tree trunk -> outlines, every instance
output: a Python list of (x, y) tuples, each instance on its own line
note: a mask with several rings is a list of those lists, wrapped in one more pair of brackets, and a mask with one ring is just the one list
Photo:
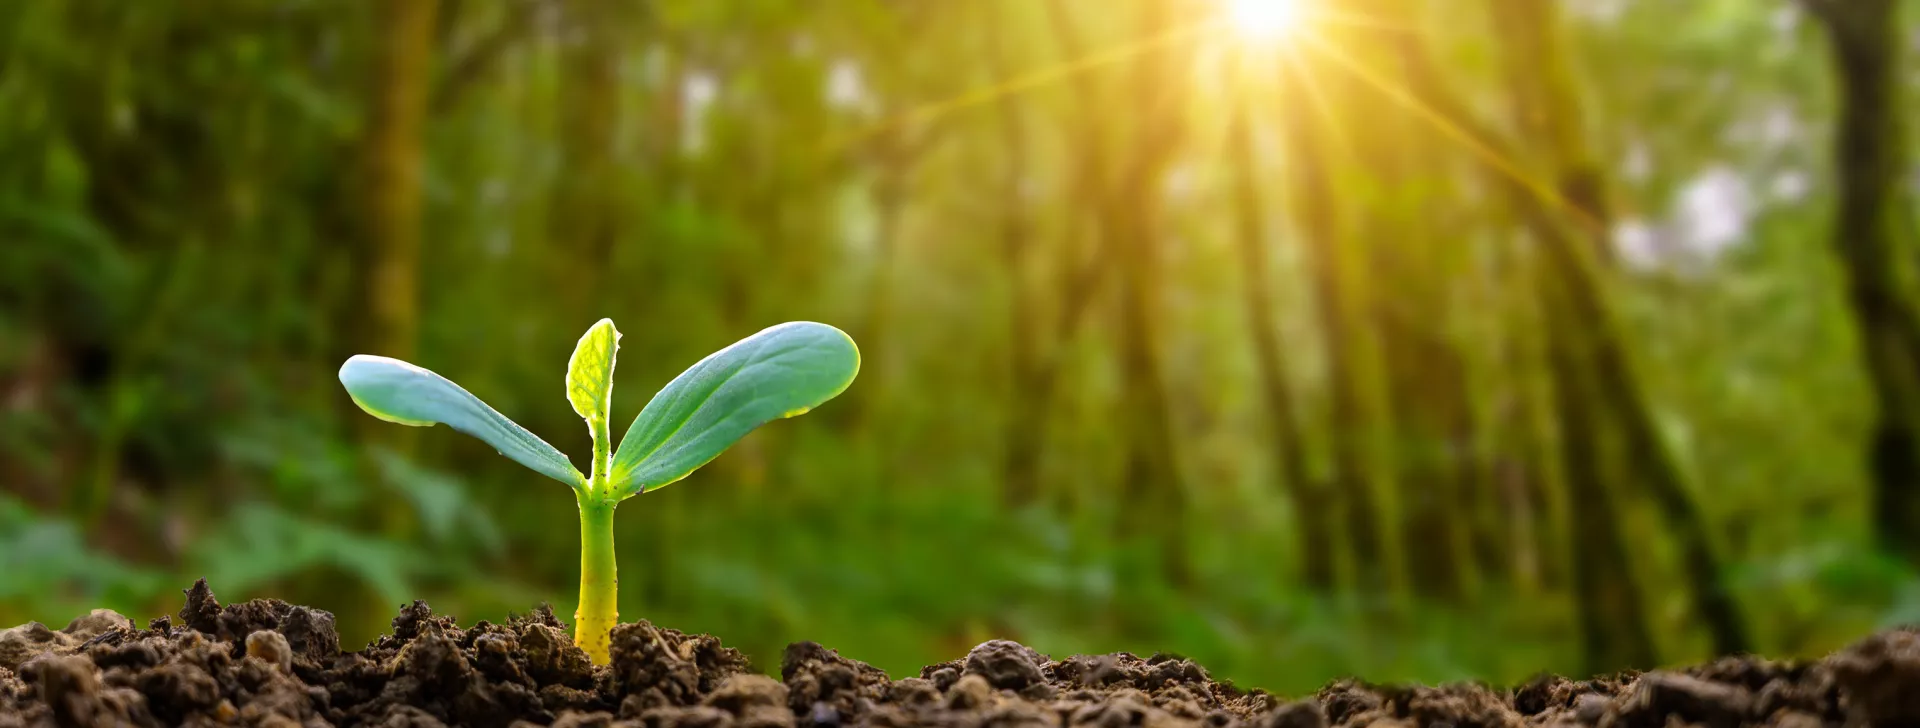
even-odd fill
[(366, 139), (365, 230), (371, 277), (366, 289), (372, 324), (368, 331), (370, 348), (382, 355), (410, 360), (417, 350), (419, 325), (422, 194), (423, 133), (430, 83), (436, 0), (392, 0), (381, 3), (377, 16), (381, 25), (371, 121)]
[(609, 302), (614, 254), (620, 231), (621, 217), (614, 163), (620, 116), (617, 66), (626, 28), (614, 6), (588, 2), (561, 5), (570, 32), (560, 52), (558, 86), (561, 170), (549, 206), (550, 249), (572, 253), (553, 256), (563, 267), (553, 272), (561, 282), (555, 289), (570, 298), (581, 328), (613, 312), (603, 310)]
[[(1487, 475), (1501, 505), (1499, 515), (1486, 529), (1506, 529), (1504, 536), (1488, 535), (1487, 540), (1502, 540), (1509, 553), (1502, 555), (1520, 593), (1558, 592), (1568, 587), (1567, 550), (1559, 535), (1570, 531), (1562, 498), (1566, 492), (1559, 465), (1547, 337), (1533, 255), (1510, 241), (1499, 245), (1489, 276), (1499, 288), (1486, 307), (1500, 313), (1492, 366), (1502, 371), (1504, 383), (1496, 389), (1487, 417), (1494, 442)], [(1512, 204), (1504, 206), (1508, 225), (1519, 222)], [(1501, 545), (1481, 547), (1488, 552), (1500, 551)]]
[[(1548, 345), (1553, 397), (1559, 417), (1564, 482), (1569, 494), (1572, 575), (1586, 673), (1597, 674), (1625, 668), (1651, 668), (1658, 658), (1644, 612), (1643, 597), (1621, 529), (1620, 515), (1611, 476), (1623, 464), (1606, 439), (1610, 434), (1601, 421), (1605, 394), (1597, 390), (1586, 361), (1590, 352), (1580, 345), (1582, 337), (1551, 333)], [(1557, 276), (1543, 276), (1537, 281), (1554, 327), (1576, 325), (1578, 319), (1566, 313), (1571, 306)], [(1546, 245), (1578, 245), (1579, 241), (1564, 237), (1541, 241)]]
[[(1634, 457), (1651, 434), (1658, 445), (1657, 431), (1633, 432), (1652, 423), (1622, 416), (1623, 410), (1609, 406), (1620, 398), (1641, 399), (1636, 379), (1606, 374), (1626, 362), (1599, 282), (1599, 263), (1595, 260), (1606, 241), (1600, 177), (1587, 156), (1575, 123), (1571, 75), (1567, 73), (1555, 34), (1561, 32), (1551, 4), (1531, 0), (1494, 0), (1518, 125), (1527, 138), (1544, 141), (1536, 152), (1556, 182), (1552, 199), (1541, 200), (1534, 187), (1512, 178), (1508, 167), (1484, 163), (1482, 170), (1494, 178), (1540, 246), (1542, 263), (1533, 279), (1548, 340), (1545, 343), (1549, 388), (1557, 413), (1561, 483), (1567, 487), (1576, 618), (1580, 630), (1587, 672), (1651, 665), (1657, 658), (1625, 542), (1618, 526), (1619, 498), (1630, 493)], [(1514, 159), (1517, 147), (1488, 132), (1432, 70), (1429, 53), (1420, 38), (1401, 37), (1402, 52), (1414, 57), (1411, 104), (1420, 104), (1450, 121), (1450, 133), (1471, 137), (1468, 146), (1490, 150), (1481, 156)], [(1564, 207), (1578, 217), (1589, 235), (1570, 235), (1555, 217)], [(1717, 590), (1717, 575), (1695, 590), (1703, 599)], [(1642, 406), (1624, 410), (1628, 416), (1647, 411)], [(1368, 72), (1350, 63), (1349, 70), (1357, 74)], [(1654, 463), (1657, 466), (1673, 466), (1669, 458)]]
[(1118, 417), (1123, 429), (1124, 456), (1121, 533), (1127, 537), (1146, 539), (1159, 549), (1165, 570), (1174, 583), (1186, 581), (1185, 544), (1185, 495), (1176, 462), (1171, 408), (1159, 359), (1156, 313), (1159, 309), (1157, 239), (1149, 230), (1155, 223), (1141, 208), (1155, 203), (1142, 191), (1117, 197), (1103, 232), (1119, 259), (1118, 354), (1123, 392)]
[(894, 396), (894, 367), (885, 364), (892, 356), (892, 339), (897, 271), (900, 242), (898, 235), (907, 200), (907, 189), (917, 155), (910, 149), (900, 130), (888, 130), (875, 136), (867, 146), (866, 157), (874, 177), (867, 190), (868, 200), (874, 211), (872, 270), (866, 289), (865, 315), (853, 333), (873, 363), (860, 406), (848, 409), (851, 417), (846, 429), (856, 434), (868, 433), (873, 423), (882, 419), (884, 404)]
[[(1440, 139), (1421, 119), (1412, 118), (1382, 94), (1354, 89), (1347, 92), (1349, 125), (1364, 140), (1354, 152), (1367, 182), (1356, 194), (1368, 194), (1371, 211), (1357, 225), (1361, 239), (1373, 248), (1364, 269), (1378, 292), (1369, 309), (1380, 344), (1385, 402), (1378, 429), (1392, 438), (1380, 455), (1395, 466), (1383, 483), (1397, 499), (1399, 546), (1411, 592), (1429, 601), (1459, 603), (1472, 591), (1474, 569), (1467, 555), (1467, 526), (1473, 516), (1467, 456), (1462, 454), (1472, 428), (1465, 422), (1467, 381), (1463, 357), (1450, 337), (1449, 288), (1459, 285), (1450, 252), (1460, 246), (1443, 242), (1441, 216), (1451, 200), (1435, 199), (1448, 186), (1435, 154)], [(1393, 33), (1369, 27), (1347, 31), (1347, 50), (1360, 58), (1393, 58)], [(1402, 0), (1353, 0), (1354, 10), (1370, 17), (1418, 17)], [(1387, 66), (1384, 76), (1396, 87), (1405, 85), (1412, 70), (1406, 62)]]
[[(1597, 406), (1595, 414), (1606, 419), (1619, 438), (1620, 458), (1634, 467), (1617, 474), (1613, 495), (1624, 497), (1643, 486), (1678, 541), (1687, 578), (1692, 582), (1695, 608), (1709, 630), (1716, 653), (1741, 653), (1747, 646), (1745, 623), (1727, 587), (1706, 521), (1691, 498), (1684, 473), (1662, 435), (1647, 396), (1639, 380), (1599, 279), (1609, 255), (1610, 213), (1604, 203), (1604, 177), (1580, 130), (1576, 79), (1564, 48), (1564, 29), (1555, 4), (1526, 0), (1496, 0), (1494, 10), (1501, 38), (1506, 41), (1521, 127), (1547, 143), (1544, 150), (1558, 195), (1578, 216), (1588, 235), (1545, 249), (1549, 282), (1562, 293), (1557, 320), (1550, 318), (1550, 334), (1568, 339), (1559, 350), (1576, 358), (1559, 362), (1562, 367), (1581, 367), (1579, 375)], [(1589, 446), (1571, 438), (1568, 449)]]
[[(1510, 522), (1513, 534), (1505, 540), (1514, 552), (1505, 562), (1514, 574), (1550, 587), (1564, 583), (1560, 555), (1566, 550), (1554, 536), (1562, 519), (1557, 496), (1562, 491), (1561, 460), (1554, 436), (1549, 314), (1538, 292), (1538, 258), (1520, 246), (1503, 246), (1488, 277), (1502, 283), (1496, 309), (1510, 312), (1499, 336), (1492, 365), (1508, 371), (1501, 404), (1485, 414), (1505, 447), (1487, 455), (1481, 470), (1504, 504), (1503, 515), (1493, 520)], [(1474, 117), (1441, 76), (1425, 37), (1417, 33), (1396, 34), (1395, 48), (1408, 75), (1406, 94), (1395, 94), (1403, 105), (1450, 121), (1444, 135), (1502, 159), (1513, 160), (1517, 148)], [(1510, 177), (1506, 167), (1490, 163), (1482, 153), (1480, 169), (1505, 196), (1504, 209), (1543, 242), (1560, 239), (1562, 231), (1551, 227), (1550, 213), (1525, 185)], [(1495, 537), (1481, 533), (1474, 550), (1485, 558), (1498, 548)], [(1365, 72), (1347, 63), (1349, 71)]]
[(1235, 160), (1236, 245), (1245, 280), (1243, 285), (1245, 313), (1270, 430), (1271, 455), (1277, 465), (1283, 489), (1291, 500), (1301, 537), (1299, 543), (1302, 582), (1311, 590), (1330, 593), (1337, 581), (1333, 536), (1330, 528), (1331, 502), (1327, 484), (1316, 480), (1308, 467), (1288, 367), (1279, 338), (1265, 237), (1266, 220), (1259, 194), (1256, 155), (1252, 140), (1252, 105), (1244, 100), (1231, 122), (1229, 159)]
[[(1158, 314), (1161, 310), (1161, 179), (1184, 132), (1182, 82), (1173, 71), (1184, 67), (1182, 55), (1165, 43), (1141, 54), (1131, 70), (1136, 99), (1133, 150), (1101, 215), (1100, 233), (1115, 256), (1119, 274), (1117, 315), (1124, 455), (1121, 532), (1126, 536), (1143, 538), (1159, 548), (1162, 565), (1171, 583), (1184, 584), (1189, 577), (1186, 555), (1186, 496), (1179, 472), (1171, 407), (1159, 354)], [(1168, 30), (1174, 19), (1169, 2), (1152, 2), (1144, 13), (1140, 37), (1151, 37)]]
[[(1460, 602), (1468, 595), (1471, 563), (1466, 556), (1466, 526), (1474, 515), (1469, 472), (1463, 471), (1456, 438), (1463, 435), (1457, 416), (1464, 407), (1464, 374), (1458, 356), (1433, 324), (1444, 316), (1443, 303), (1418, 291), (1422, 284), (1410, 278), (1434, 274), (1429, 260), (1400, 277), (1381, 277), (1395, 282), (1396, 300), (1380, 302), (1382, 340), (1396, 437), (1397, 483), (1402, 517), (1401, 546), (1408, 572), (1408, 583), (1416, 595), (1439, 602)], [(1418, 246), (1412, 233), (1387, 238)]]
[[(999, 234), (1000, 253), (1009, 290), (1008, 321), (1008, 374), (1010, 385), (1010, 404), (1003, 451), (1001, 501), (1014, 508), (1037, 501), (1039, 466), (1044, 443), (1052, 377), (1044, 371), (1039, 324), (1043, 320), (1038, 298), (1029, 281), (1032, 252), (1032, 217), (1021, 192), (1027, 180), (1030, 149), (1016, 104), (1003, 101), (995, 105), (1004, 165), (1000, 171)], [(992, 70), (998, 83), (1009, 83), (1014, 77), (1004, 38), (1004, 24), (997, 16), (987, 23)]]
[[(1287, 126), (1288, 177), (1286, 182), (1292, 215), (1299, 222), (1313, 280), (1316, 307), (1325, 348), (1331, 400), (1328, 414), (1332, 490), (1339, 499), (1329, 516), (1341, 522), (1351, 555), (1351, 582), (1364, 590), (1381, 591), (1397, 582), (1390, 564), (1379, 505), (1378, 472), (1367, 441), (1373, 435), (1367, 414), (1368, 383), (1375, 371), (1370, 361), (1376, 357), (1370, 319), (1363, 315), (1363, 304), (1355, 289), (1355, 252), (1343, 207), (1333, 193), (1334, 180), (1326, 155), (1336, 136), (1329, 122), (1314, 113), (1294, 114)], [(1289, 66), (1286, 97), (1307, 99), (1317, 81), (1304, 77), (1305, 70)]]
[[(1046, 440), (1046, 425), (1058, 390), (1065, 344), (1074, 338), (1104, 283), (1118, 265), (1100, 226), (1112, 196), (1108, 125), (1102, 124), (1098, 111), (1104, 103), (1098, 74), (1086, 74), (1071, 87), (1081, 112), (1062, 124), (1073, 140), (1067, 181), (1071, 209), (1061, 235), (1062, 242), (1046, 274), (1056, 294), (1051, 307), (1037, 294), (1027, 299), (1036, 321), (1027, 322), (1030, 344), (1024, 355), (1030, 366), (1014, 370), (1014, 389), (1023, 400), (1015, 405), (1003, 467), (1007, 477), (1009, 503), (1018, 503), (1013, 493), (1038, 490), (1036, 481)], [(1064, 59), (1085, 58), (1084, 44), (1066, 0), (1050, 0), (1045, 9)], [(1030, 231), (1008, 227), (1002, 233), (1025, 235)], [(1033, 224), (1031, 216), (1021, 221), (1022, 227)]]
[[(362, 192), (363, 256), (369, 274), (363, 290), (371, 325), (363, 329), (365, 351), (406, 360), (415, 360), (419, 342), (420, 306), (423, 141), (435, 34), (436, 0), (393, 0), (380, 4), (375, 17), (380, 24), (379, 49), (374, 69), (370, 123), (363, 141), (366, 175)], [(409, 455), (417, 451), (420, 432), (412, 428), (391, 429), (372, 417), (352, 418), (361, 442)], [(377, 517), (386, 536), (402, 539), (417, 523), (406, 509), (384, 508)], [(364, 457), (360, 465), (364, 478), (378, 482), (381, 473), (373, 461)]]
[(1902, 96), (1903, 42), (1896, 0), (1808, 0), (1827, 32), (1840, 93), (1840, 115), (1834, 149), (1838, 199), (1833, 244), (1846, 276), (1847, 298), (1878, 407), (1871, 425), (1868, 459), (1873, 491), (1872, 511), (1877, 542), (1888, 552), (1920, 565), (1920, 309), (1914, 298), (1915, 229), (1904, 184), (1909, 163)]

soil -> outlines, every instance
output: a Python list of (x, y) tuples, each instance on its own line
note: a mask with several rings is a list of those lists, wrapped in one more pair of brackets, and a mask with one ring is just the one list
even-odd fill
[(811, 641), (788, 646), (776, 680), (751, 670), (745, 657), (710, 635), (690, 635), (644, 622), (619, 625), (612, 634), (612, 664), (594, 668), (550, 610), (463, 628), (416, 600), (393, 619), (393, 631), (359, 651), (343, 651), (330, 613), (266, 598), (221, 607), (203, 580), (189, 589), (178, 616), (153, 619), (144, 630), (110, 610), (98, 610), (56, 631), (35, 623), (0, 631), (0, 726), (176, 725), (333, 726), (626, 726), (650, 728), (825, 728), (842, 726), (1006, 728), (1329, 728), (1337, 726), (1599, 726), (1610, 728), (1920, 725), (1920, 630), (1879, 633), (1821, 661), (1790, 662), (1735, 656), (1685, 670), (1622, 674), (1589, 681), (1546, 676), (1509, 690), (1481, 685), (1385, 686), (1343, 680), (1294, 700), (1210, 679), (1204, 668), (1180, 657), (1119, 654), (1052, 659), (1011, 641), (987, 641), (957, 660), (925, 667), (919, 676), (898, 679)]

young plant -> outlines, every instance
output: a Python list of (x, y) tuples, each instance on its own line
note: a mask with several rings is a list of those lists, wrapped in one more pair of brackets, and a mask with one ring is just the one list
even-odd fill
[(609, 634), (617, 619), (613, 516), (616, 505), (629, 497), (676, 482), (713, 459), (753, 429), (772, 420), (803, 414), (847, 389), (859, 370), (859, 355), (853, 340), (837, 328), (818, 323), (792, 322), (770, 327), (706, 357), (668, 383), (640, 412), (614, 451), (610, 436), (610, 393), (620, 335), (610, 320), (602, 318), (581, 337), (569, 361), (566, 385), (572, 407), (586, 422), (594, 445), (589, 475), (583, 475), (559, 451), (443, 376), (401, 360), (369, 355), (353, 355), (340, 369), (339, 378), (358, 407), (379, 419), (411, 426), (442, 424), (482, 440), (513, 461), (572, 487), (579, 505), (582, 549), (579, 606), (575, 614), (575, 642), (598, 664), (609, 662)]

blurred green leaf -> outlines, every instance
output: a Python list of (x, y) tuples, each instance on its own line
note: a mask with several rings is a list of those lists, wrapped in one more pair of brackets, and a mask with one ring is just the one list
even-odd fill
[(353, 532), (330, 523), (308, 519), (271, 504), (254, 502), (239, 505), (218, 531), (195, 544), (193, 559), (209, 580), (235, 592), (245, 592), (265, 584), (318, 567), (331, 567), (346, 572), (375, 590), (385, 602), (398, 603), (412, 597), (415, 573), (431, 561), (405, 543)]
[(477, 545), (491, 553), (499, 553), (505, 545), (504, 538), (489, 511), (475, 500), (459, 478), (451, 474), (423, 466), (393, 451), (382, 449), (374, 453), (385, 480), (403, 494), (413, 505), (430, 538), (441, 543), (460, 541)]
[(74, 593), (84, 599), (110, 599), (109, 593), (138, 594), (155, 590), (163, 579), (159, 573), (123, 562), (92, 549), (71, 521), (39, 513), (12, 497), (0, 493), (0, 575), (0, 603), (23, 599), (46, 600), (59, 594)]
[(359, 476), (359, 452), (351, 443), (330, 435), (327, 430), (302, 418), (289, 417), (282, 413), (263, 413), (237, 420), (234, 426), (221, 433), (218, 443), (219, 451), (228, 462), (257, 474), (284, 501), (308, 503), (316, 513), (337, 513), (363, 505), (372, 490), (371, 484)]

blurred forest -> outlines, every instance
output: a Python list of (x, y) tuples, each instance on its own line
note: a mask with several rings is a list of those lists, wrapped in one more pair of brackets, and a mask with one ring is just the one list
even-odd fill
[(771, 669), (788, 640), (814, 639), (901, 676), (997, 636), (1053, 653), (1178, 651), (1243, 684), (1299, 692), (1337, 676), (1426, 681), (1649, 667), (1739, 650), (1812, 656), (1920, 610), (1920, 229), (1913, 216), (1914, 15), (1896, 0), (225, 0), (13, 0), (0, 24), (0, 624), (64, 621), (96, 605), (144, 618), (177, 610), (180, 589), (204, 575), (223, 599), (273, 596), (333, 610), (358, 644), (414, 597), (471, 622), (549, 602), (571, 614), (578, 568), (577, 522), (569, 493), (445, 428), (396, 429), (357, 412), (334, 377), (351, 353), (397, 356), (446, 374), (583, 463), (588, 437), (563, 396), (565, 362), (581, 330), (606, 315), (626, 332), (613, 404), (624, 424), (667, 379), (710, 351), (784, 319), (828, 321), (861, 343), (865, 370), (847, 394), (806, 417), (772, 424), (681, 484), (627, 502), (618, 518), (622, 617), (718, 634)]

